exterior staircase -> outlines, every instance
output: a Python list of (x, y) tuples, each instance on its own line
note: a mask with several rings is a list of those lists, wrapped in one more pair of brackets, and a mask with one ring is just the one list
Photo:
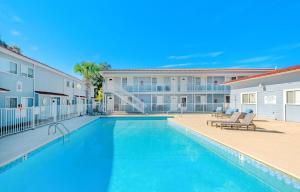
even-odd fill
[(127, 91), (119, 85), (118, 85), (115, 83), (110, 84), (112, 85), (109, 89), (111, 92), (112, 93), (120, 98), (123, 102), (132, 106), (139, 112), (143, 113), (143, 115), (145, 111), (144, 110), (145, 107), (143, 102), (137, 97), (131, 93)]

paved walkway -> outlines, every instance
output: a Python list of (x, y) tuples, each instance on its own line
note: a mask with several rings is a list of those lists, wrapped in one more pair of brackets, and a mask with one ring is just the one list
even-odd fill
[(215, 119), (207, 114), (200, 115), (198, 114), (187, 114), (185, 115), (177, 115), (170, 120), (189, 128), (195, 130), (208, 137), (224, 144), (230, 147), (250, 156), (271, 166), (281, 170), (291, 175), (300, 179), (300, 123), (284, 122), (280, 121), (259, 119), (254, 121), (258, 127), (257, 131), (233, 130), (225, 129), (221, 130), (220, 128), (211, 127), (206, 125), (206, 119)]
[[(48, 126), (42, 126), (44, 127), (39, 127), (35, 129), (12, 135), (5, 137), (0, 139), (0, 167), (18, 158), (23, 156), (29, 152), (61, 136), (62, 135), (58, 132), (54, 135), (48, 135)], [(93, 116), (85, 116), (73, 118), (69, 120), (63, 121), (63, 124), (71, 131), (75, 130), (79, 128), (89, 122), (94, 120), (99, 117)]]

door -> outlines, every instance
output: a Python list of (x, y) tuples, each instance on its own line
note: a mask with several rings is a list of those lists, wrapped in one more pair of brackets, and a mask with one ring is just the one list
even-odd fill
[(177, 98), (178, 100), (177, 96), (171, 96), (171, 111), (176, 112), (178, 109), (178, 103)]
[(181, 112), (185, 112), (187, 109), (187, 97), (186, 96), (182, 96), (180, 99), (181, 103), (180, 101), (181, 107)]
[(225, 97), (225, 109), (228, 109), (230, 106), (230, 97), (231, 96), (227, 95)]
[(114, 100), (113, 96), (107, 96), (107, 111), (108, 113), (112, 113), (114, 110)]
[(182, 92), (186, 92), (187, 90), (187, 77), (180, 77), (180, 91)]
[[(177, 83), (176, 82), (177, 78), (176, 77), (172, 77), (171, 80), (171, 90), (172, 92), (176, 92), (177, 90)], [(176, 103), (177, 103), (177, 102), (176, 101)]]
[(57, 98), (51, 98), (50, 102), (51, 100), (51, 118), (52, 116), (55, 123), (57, 120), (57, 112), (58, 108), (57, 104), (58, 106)]

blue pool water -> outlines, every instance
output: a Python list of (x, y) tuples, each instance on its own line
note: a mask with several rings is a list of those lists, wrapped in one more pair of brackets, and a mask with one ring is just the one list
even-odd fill
[(227, 191), (288, 191), (297, 191), (290, 185), (277, 185), (278, 181), (268, 178), (264, 181), (262, 176), (253, 174), (252, 167), (240, 165), (214, 150), (202, 139), (182, 129), (170, 124), (167, 119), (162, 117), (150, 118), (117, 117), (119, 118), (102, 118), (87, 125), (70, 136), (70, 141), (64, 144), (59, 140), (30, 155), (28, 159), (14, 165), (0, 173), (0, 192), (107, 192), (114, 192), (119, 191), (131, 192), (165, 191), (170, 192)]

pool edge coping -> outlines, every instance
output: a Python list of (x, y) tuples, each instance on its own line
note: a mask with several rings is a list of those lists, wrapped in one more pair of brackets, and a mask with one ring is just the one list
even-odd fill
[(195, 130), (192, 128), (188, 126), (180, 124), (180, 123), (171, 120), (167, 120), (170, 121), (184, 128), (186, 128), (209, 139), (213, 141), (238, 152), (242, 154), (243, 155), (247, 156), (275, 170), (282, 172), (282, 173), (287, 175), (295, 179), (300, 182), (300, 176), (298, 176), (285, 170), (286, 169), (278, 168), (278, 167), (264, 161), (245, 152), (241, 150), (237, 149), (229, 144), (225, 144), (225, 143), (209, 136), (206, 134), (199, 131)]
[[(30, 149), (23, 152), (10, 159), (5, 161), (1, 163), (0, 164), (0, 173), (2, 168), (3, 169), (4, 169), (9, 166), (15, 163), (20, 160), (24, 160), (22, 159), (29, 154), (33, 153), (38, 150), (41, 149), (49, 144), (50, 144), (63, 137), (63, 135), (57, 135), (42, 143), (31, 148)], [(69, 134), (71, 134), (77, 131), (83, 127), (94, 121), (98, 120), (101, 117), (99, 116), (98, 118), (89, 120), (86, 123), (71, 131)]]

